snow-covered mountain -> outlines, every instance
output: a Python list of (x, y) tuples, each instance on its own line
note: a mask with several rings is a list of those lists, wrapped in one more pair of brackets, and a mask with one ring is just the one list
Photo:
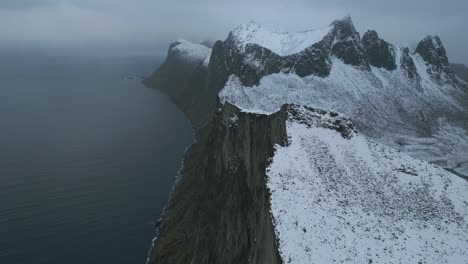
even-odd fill
[(454, 263), (466, 264), (468, 256), (468, 182), (464, 178), (468, 173), (468, 93), (464, 83), (452, 71), (443, 44), (438, 36), (429, 36), (423, 39), (414, 51), (387, 43), (374, 31), (367, 31), (362, 38), (355, 28), (350, 17), (344, 17), (323, 29), (294, 33), (285, 33), (267, 28), (252, 22), (234, 29), (224, 41), (218, 41), (210, 48), (180, 40), (171, 45), (166, 62), (145, 83), (168, 94), (189, 117), (196, 130), (196, 142), (187, 153), (180, 178), (160, 224), (160, 233), (150, 254), (148, 263)]
[[(414, 157), (436, 163), (446, 168), (452, 169), (464, 175), (468, 175), (468, 116), (467, 91), (456, 78), (450, 67), (445, 50), (439, 37), (428, 36), (419, 43), (415, 52), (410, 52), (408, 48), (394, 46), (381, 39), (375, 31), (367, 31), (362, 39), (354, 28), (351, 19), (347, 18), (332, 23), (328, 34), (321, 40), (311, 46), (292, 55), (282, 56), (270, 54), (267, 48), (258, 46), (259, 38), (264, 38), (270, 41), (277, 38), (269, 38), (264, 29), (259, 30), (257, 25), (242, 26), (232, 32), (226, 42), (233, 43), (236, 62), (228, 63), (227, 72), (231, 73), (220, 95), (221, 102), (228, 101), (248, 111), (271, 112), (277, 111), (284, 103), (293, 103), (329, 109), (342, 113), (352, 118), (363, 133), (394, 148), (404, 151)], [(312, 63), (321, 69), (307, 72), (314, 69), (301, 61)], [(259, 73), (253, 79), (250, 75), (251, 71)], [(315, 35), (323, 35), (323, 29)], [(260, 32), (259, 36), (254, 36), (256, 32)]]

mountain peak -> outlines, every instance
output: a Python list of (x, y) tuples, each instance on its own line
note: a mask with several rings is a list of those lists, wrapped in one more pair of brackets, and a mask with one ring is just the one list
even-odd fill
[(380, 68), (384, 68), (388, 70), (395, 70), (396, 68), (394, 49), (392, 47), (389, 43), (379, 37), (378, 33), (374, 30), (369, 30), (363, 35), (362, 42), (364, 47), (369, 57), (369, 63), (373, 66)]
[(367, 38), (373, 40), (381, 40), (381, 39), (378, 34), (375, 30), (369, 30), (365, 32), (363, 36), (363, 39)]
[(351, 17), (349, 15), (339, 19), (335, 20), (330, 24), (330, 28), (331, 26), (334, 32), (335, 31), (341, 32), (346, 35), (359, 35), (359, 34), (355, 28)]
[(359, 32), (358, 33), (353, 24), (352, 20), (350, 16), (345, 16), (344, 18), (333, 21), (331, 24), (332, 29), (330, 34), (331, 38), (331, 53), (344, 62), (344, 63), (355, 66), (362, 68), (360, 69), (370, 70), (369, 63), (369, 59), (367, 55), (366, 51), (362, 44)]
[(253, 21), (252, 21), (247, 24), (240, 25), (233, 31), (231, 33), (229, 37), (235, 41), (237, 46), (243, 51), (248, 44), (256, 44), (265, 48), (266, 48), (280, 56), (287, 56), (298, 53), (320, 41), (330, 32), (331, 27), (321, 29), (293, 32), (285, 32), (261, 25)]
[(352, 19), (350, 15), (347, 15), (339, 19), (334, 20), (330, 25), (330, 26), (343, 25), (349, 25), (354, 27)]
[(441, 78), (441, 74), (444, 73), (452, 77), (453, 73), (449, 65), (449, 63), (445, 48), (439, 36), (434, 36), (428, 35), (422, 40), (418, 44), (415, 52), (421, 56), (429, 67), (428, 72), (435, 77), (439, 79)]

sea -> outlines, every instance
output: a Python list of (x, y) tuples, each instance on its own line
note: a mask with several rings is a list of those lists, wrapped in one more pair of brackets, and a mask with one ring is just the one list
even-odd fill
[(26, 47), (0, 47), (0, 264), (42, 264), (145, 263), (148, 251), (155, 233), (155, 223), (160, 216), (172, 188), (186, 150), (194, 140), (193, 131), (188, 121), (167, 96), (142, 85), (142, 78), (152, 73), (164, 59), (165, 51), (153, 48), (103, 52), (44, 49), (37, 49)]

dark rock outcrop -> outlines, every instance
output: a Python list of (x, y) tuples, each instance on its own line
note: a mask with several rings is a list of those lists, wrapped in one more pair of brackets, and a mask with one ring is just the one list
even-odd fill
[(396, 69), (395, 56), (395, 52), (392, 46), (387, 42), (379, 37), (376, 31), (370, 30), (365, 33), (362, 39), (363, 45), (368, 55), (370, 65), (380, 68), (384, 68), (391, 71)]
[(285, 122), (287, 114), (284, 110), (270, 116), (244, 113), (227, 102), (215, 115), (211, 123), (197, 133), (197, 142), (191, 147), (186, 156), (181, 177), (166, 208), (160, 227), (159, 237), (155, 241), (155, 245), (150, 253), (149, 262), (158, 264), (171, 263), (224, 263), (228, 264), (255, 263), (275, 264), (281, 262), (277, 247), (273, 225), (269, 210), (269, 195), (265, 185), (266, 178), (265, 171), (270, 158), (273, 154), (275, 144), (284, 145), (286, 141), (286, 133)]
[(450, 67), (446, 51), (439, 37), (437, 36), (427, 36), (419, 43), (416, 49), (416, 53), (417, 53), (423, 58), (426, 63), (428, 67), (428, 73), (437, 79), (441, 79), (444, 75), (449, 78), (453, 78), (454, 76), (452, 69)]
[[(222, 44), (220, 43), (213, 48), (213, 55), (218, 58), (224, 58), (218, 61), (213, 61), (213, 63), (218, 63), (223, 65), (213, 65), (213, 67), (224, 67), (226, 73), (223, 79), (227, 80), (227, 77), (232, 74), (238, 75), (244, 85), (249, 86), (258, 85), (262, 77), (268, 75), (281, 72), (284, 58), (280, 56), (268, 49), (255, 44), (247, 44), (244, 51), (240, 49), (232, 31), (226, 40)], [(217, 87), (218, 91), (221, 90), (225, 83)]]
[[(349, 16), (342, 19), (336, 21), (332, 23), (333, 29), (331, 33), (332, 37), (332, 54), (338, 58), (342, 59), (344, 63), (352, 65), (360, 68), (366, 70), (370, 70), (369, 63), (369, 59), (367, 54), (361, 42), (360, 35), (356, 30), (354, 26), (350, 17)], [(327, 36), (328, 38), (331, 36)]]
[(309, 128), (314, 127), (319, 127), (337, 131), (342, 137), (347, 139), (351, 138), (355, 134), (357, 134), (357, 132), (354, 124), (349, 118), (342, 116), (335, 112), (312, 107), (308, 106), (304, 106), (293, 104), (286, 104), (282, 106), (281, 111), (287, 112), (287, 120), (293, 122), (299, 123), (304, 125)]
[(401, 66), (404, 71), (404, 72), (408, 78), (413, 79), (418, 79), (419, 77), (415, 64), (411, 56), (410, 57), (410, 52), (409, 48), (406, 47), (402, 49), (401, 60)]
[[(323, 39), (298, 53), (286, 56), (281, 56), (266, 48), (255, 44), (246, 44), (244, 49), (240, 49), (239, 45), (235, 32), (231, 32), (228, 37), (224, 42), (219, 42), (214, 45), (212, 55), (218, 59), (209, 63), (215, 63), (214, 67), (223, 69), (224, 76), (220, 79), (226, 81), (229, 75), (234, 74), (239, 77), (244, 86), (249, 86), (258, 85), (262, 77), (272, 74), (281, 72), (288, 73), (294, 73), (301, 77), (313, 75), (324, 77), (329, 75), (331, 68), (331, 60), (333, 56), (341, 59), (344, 63), (358, 67), (364, 70), (370, 70), (368, 57), (364, 48), (361, 42), (359, 34), (354, 27), (350, 17), (343, 18), (345, 19), (334, 21), (331, 25), (332, 29)], [(211, 88), (217, 87), (218, 91), (223, 87), (224, 83), (220, 86), (218, 82)]]

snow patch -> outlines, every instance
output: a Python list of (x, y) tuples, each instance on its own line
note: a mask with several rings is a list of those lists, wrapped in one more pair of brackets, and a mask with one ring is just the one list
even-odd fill
[(238, 43), (239, 47), (243, 50), (247, 44), (257, 44), (270, 50), (281, 56), (286, 56), (298, 53), (320, 41), (329, 33), (332, 27), (328, 27), (321, 29), (298, 32), (290, 33), (273, 30), (268, 29), (258, 24), (251, 22), (251, 23), (242, 25), (235, 29), (232, 33)]
[(271, 193), (271, 212), (274, 219), (275, 231), (278, 238), (280, 255), (285, 263), (465, 263), (468, 258), (468, 183), (438, 167), (415, 159), (356, 134), (349, 138), (345, 138), (335, 130), (315, 126), (309, 127), (305, 124), (289, 119), (286, 124), (289, 143), (286, 147), (276, 146), (276, 151), (271, 164), (267, 170), (267, 185)]
[(170, 51), (171, 54), (177, 54), (178, 57), (190, 63), (203, 63), (203, 65), (207, 66), (206, 59), (209, 63), (209, 58), (211, 54), (212, 49), (200, 44), (196, 44), (183, 39), (179, 39), (175, 42), (179, 44), (172, 47)]
[[(403, 150), (414, 157), (432, 162), (442, 160), (438, 164), (450, 169), (462, 164), (457, 170), (466, 172), (468, 152), (468, 135), (464, 129), (454, 129), (455, 125), (451, 125), (448, 121), (441, 125), (437, 124), (436, 117), (458, 112), (465, 107), (456, 99), (461, 91), (452, 85), (436, 83), (427, 71), (427, 67), (421, 57), (417, 54), (412, 56), (420, 76), (417, 80), (408, 78), (399, 64), (397, 70), (391, 71), (379, 68), (371, 67), (371, 71), (363, 71), (345, 64), (339, 59), (333, 59), (330, 75), (324, 78), (313, 75), (303, 78), (294, 74), (280, 73), (269, 75), (262, 78), (258, 86), (248, 87), (243, 85), (237, 76), (232, 75), (219, 95), (221, 103), (227, 101), (237, 106), (246, 112), (264, 113), (270, 114), (279, 110), (283, 104), (297, 104), (332, 110), (350, 117), (358, 126), (362, 132), (392, 147)], [(420, 132), (430, 130), (424, 127), (431, 123), (432, 135), (424, 135), (434, 141), (433, 150), (429, 150), (426, 145), (417, 140), (407, 140), (408, 145), (402, 145), (397, 142), (402, 138), (415, 139), (421, 137)], [(450, 132), (445, 128), (450, 126), (452, 132), (457, 134), (451, 137), (444, 137), (445, 132)], [(400, 60), (402, 50), (397, 48), (397, 60)]]

